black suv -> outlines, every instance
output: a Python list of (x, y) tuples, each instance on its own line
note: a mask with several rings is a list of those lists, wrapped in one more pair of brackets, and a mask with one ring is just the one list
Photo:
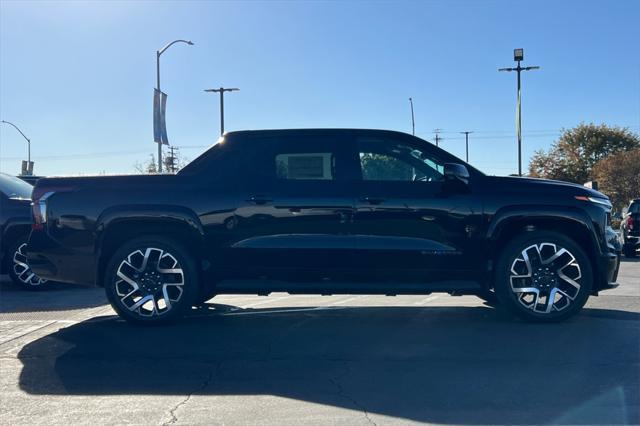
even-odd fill
[(191, 307), (221, 293), (252, 293), (264, 295), (274, 292), (325, 294), (427, 294), (434, 292), (473, 294), (489, 300), (496, 298), (499, 304), (529, 320), (559, 321), (579, 312), (590, 295), (615, 286), (621, 246), (610, 224), (611, 205), (606, 196), (594, 190), (567, 183), (520, 178), (487, 176), (428, 142), (403, 133), (377, 130), (292, 130), (244, 131), (231, 133), (175, 175), (151, 175), (41, 179), (34, 188), (34, 228), (29, 243), (29, 263), (40, 276), (57, 281), (103, 285), (114, 309), (127, 320), (152, 324), (174, 319)]
[(12, 281), (24, 289), (37, 289), (42, 288), (46, 281), (32, 272), (27, 263), (26, 248), (32, 222), (31, 213), (31, 195), (33, 187), (28, 183), (16, 177), (0, 173), (0, 273), (8, 274)]

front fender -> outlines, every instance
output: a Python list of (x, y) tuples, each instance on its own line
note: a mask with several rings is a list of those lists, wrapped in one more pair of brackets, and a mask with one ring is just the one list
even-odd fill
[(556, 221), (567, 221), (580, 226), (584, 228), (585, 232), (589, 232), (594, 241), (597, 242), (595, 229), (592, 222), (587, 214), (583, 211), (579, 209), (565, 206), (546, 206), (542, 207), (522, 206), (513, 206), (500, 209), (492, 216), (488, 226), (486, 236), (487, 240), (496, 240), (500, 238), (500, 234), (505, 228), (514, 223), (525, 223), (528, 221), (533, 222), (541, 220)]
[(582, 210), (569, 206), (534, 206), (512, 206), (498, 210), (491, 218), (486, 232), (486, 240), (488, 244), (488, 250), (492, 258), (496, 254), (495, 250), (500, 241), (509, 237), (503, 233), (516, 228), (522, 228), (529, 225), (547, 227), (551, 226), (555, 229), (559, 226), (564, 229), (571, 235), (578, 233), (580, 239), (584, 238), (592, 246), (586, 249), (594, 260), (599, 253), (606, 252), (606, 244), (598, 237), (598, 233), (589, 215)]

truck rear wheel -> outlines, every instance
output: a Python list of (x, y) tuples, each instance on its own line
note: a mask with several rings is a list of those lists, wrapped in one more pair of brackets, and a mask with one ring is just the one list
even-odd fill
[(106, 294), (112, 306), (121, 317), (132, 322), (147, 324), (166, 323), (180, 318), (195, 302), (199, 293), (199, 277), (196, 263), (187, 250), (173, 240), (158, 236), (150, 236), (129, 241), (116, 251), (108, 264), (104, 281)]
[(537, 322), (557, 322), (567, 319), (581, 310), (591, 293), (593, 285), (593, 273), (591, 263), (582, 248), (572, 240), (561, 234), (549, 231), (534, 231), (520, 235), (504, 247), (496, 266), (496, 275), (495, 290), (501, 305), (526, 320)]

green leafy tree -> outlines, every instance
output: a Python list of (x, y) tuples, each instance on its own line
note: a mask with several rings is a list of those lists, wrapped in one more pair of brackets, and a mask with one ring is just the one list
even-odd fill
[(613, 154), (640, 147), (640, 137), (636, 134), (627, 129), (614, 126), (587, 124), (581, 124), (574, 128), (563, 130), (561, 136), (552, 146), (549, 151), (540, 150), (535, 153), (530, 162), (529, 174), (534, 177), (562, 180), (581, 184), (591, 180), (595, 180), (592, 171), (595, 164)]
[(610, 155), (606, 158), (601, 160), (593, 167), (592, 176), (598, 183), (599, 190), (608, 195), (616, 211), (620, 211), (623, 207), (627, 206), (631, 199), (640, 197), (640, 148), (631, 150)]
[(363, 177), (366, 180), (400, 180), (404, 181), (411, 180), (413, 170), (405, 163), (394, 158), (386, 155), (370, 153), (361, 154), (361, 161)]

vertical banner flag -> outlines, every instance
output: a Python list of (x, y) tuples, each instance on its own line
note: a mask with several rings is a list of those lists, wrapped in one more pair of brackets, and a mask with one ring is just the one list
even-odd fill
[(515, 119), (516, 123), (516, 129), (517, 135), (521, 135), (521, 128), (520, 130), (521, 122), (520, 124), (521, 116), (521, 91), (519, 86), (518, 89), (517, 96), (516, 115)]
[(169, 145), (166, 128), (166, 105), (167, 95), (159, 90), (154, 89), (153, 114), (154, 142)]

